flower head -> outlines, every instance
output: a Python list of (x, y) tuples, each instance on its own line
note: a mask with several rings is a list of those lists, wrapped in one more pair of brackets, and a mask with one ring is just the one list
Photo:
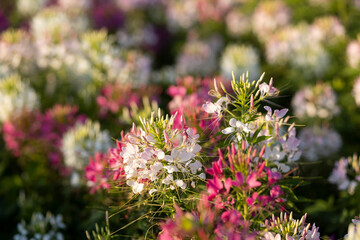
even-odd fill
[(0, 112), (0, 122), (2, 122), (10, 120), (12, 116), (21, 114), (24, 111), (31, 111), (37, 109), (39, 106), (39, 100), (37, 95), (35, 91), (27, 84), (22, 81), (19, 75), (12, 75), (2, 79), (0, 79), (0, 97), (2, 104)]
[(204, 177), (202, 173), (202, 165), (198, 159), (197, 155), (201, 149), (198, 143), (199, 134), (194, 134), (191, 128), (184, 127), (180, 129), (174, 127), (175, 116), (164, 118), (159, 111), (157, 119), (153, 114), (150, 120), (141, 119), (142, 123), (142, 128), (138, 128), (134, 125), (130, 133), (125, 136), (122, 145), (120, 155), (122, 159), (120, 160), (126, 182), (132, 189), (134, 193), (142, 193), (147, 190), (151, 194), (168, 190), (179, 189), (185, 190), (190, 186), (194, 186), (197, 180)]

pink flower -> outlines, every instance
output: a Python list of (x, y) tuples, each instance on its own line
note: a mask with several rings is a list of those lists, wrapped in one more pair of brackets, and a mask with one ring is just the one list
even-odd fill
[(253, 188), (258, 187), (262, 184), (258, 181), (257, 180), (256, 172), (255, 174), (254, 172), (252, 173), (248, 176), (246, 180), (247, 184), (250, 189)]
[(88, 181), (89, 186), (90, 185), (91, 189), (90, 193), (92, 194), (101, 189), (106, 189), (110, 188), (110, 184), (107, 182), (109, 178), (110, 172), (108, 168), (107, 169), (108, 160), (108, 156), (107, 154), (97, 153), (94, 157), (90, 157), (88, 166), (85, 169), (85, 176)]
[(206, 172), (211, 175), (214, 176), (216, 176), (221, 178), (223, 177), (223, 173), (222, 162), (220, 158), (218, 161), (214, 161), (212, 164), (212, 168), (206, 169)]
[(273, 198), (277, 198), (281, 195), (283, 194), (283, 193), (280, 186), (278, 185), (277, 185), (273, 187), (272, 188), (270, 191), (270, 196)]
[(276, 182), (281, 179), (282, 176), (281, 175), (279, 172), (275, 172), (268, 168), (266, 168), (266, 172), (268, 177), (268, 184), (272, 184)]

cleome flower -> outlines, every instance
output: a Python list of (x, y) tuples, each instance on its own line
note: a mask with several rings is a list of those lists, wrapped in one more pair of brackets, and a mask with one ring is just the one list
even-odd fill
[(321, 126), (319, 127), (315, 126), (313, 127), (306, 127), (302, 129), (299, 135), (300, 142), (301, 142), (299, 147), (304, 154), (304, 157), (308, 160), (313, 161), (330, 156), (335, 153), (338, 152), (342, 145), (342, 140), (340, 134), (333, 129), (326, 126)]
[(244, 143), (241, 150), (236, 150), (234, 142), (227, 149), (227, 155), (225, 156), (220, 149), (218, 150), (219, 160), (212, 163), (212, 167), (205, 170), (212, 178), (208, 180), (207, 187), (208, 200), (213, 201), (218, 208), (226, 208), (232, 206), (236, 207), (247, 220), (250, 216), (252, 219), (259, 218), (263, 218), (266, 212), (270, 212), (277, 208), (282, 208), (284, 192), (279, 183), (282, 178), (281, 174), (272, 170), (266, 166), (266, 161), (263, 160), (265, 147), (259, 152), (251, 147), (246, 149)]
[(348, 232), (344, 237), (345, 240), (355, 240), (360, 239), (360, 222), (358, 218), (354, 218), (348, 227)]
[(233, 72), (237, 75), (247, 71), (247, 70), (251, 73), (254, 78), (257, 78), (261, 76), (261, 71), (259, 55), (255, 48), (245, 45), (236, 45), (228, 45), (225, 49), (221, 57), (221, 61), (220, 65), (222, 75), (226, 78), (231, 78)]
[(0, 80), (0, 100), (2, 104), (0, 111), (0, 123), (10, 120), (11, 116), (19, 114), (23, 111), (31, 111), (37, 109), (39, 106), (39, 100), (37, 95), (35, 91), (27, 84), (22, 81), (20, 75), (11, 75)]
[(78, 122), (74, 128), (66, 132), (63, 137), (61, 149), (64, 156), (64, 161), (67, 166), (73, 169), (78, 171), (82, 171), (89, 162), (89, 157), (94, 156), (96, 152), (105, 153), (111, 145), (111, 139), (107, 131), (101, 131), (99, 123), (88, 120), (87, 119), (85, 123), (80, 123)]
[(195, 188), (196, 180), (205, 178), (201, 163), (198, 156), (201, 148), (198, 142), (199, 135), (194, 133), (192, 129), (184, 127), (183, 124), (181, 129), (173, 127), (176, 114), (169, 117), (162, 116), (159, 110), (157, 118), (154, 118), (154, 112), (150, 120), (140, 119), (142, 123), (142, 128), (138, 128), (134, 125), (130, 132), (124, 136), (122, 143), (117, 146), (121, 149), (117, 160), (116, 169), (122, 168), (126, 180), (126, 184), (132, 188), (133, 194), (142, 193), (146, 190), (151, 195), (157, 192), (179, 189), (186, 190), (190, 185)]
[(310, 223), (308, 224), (305, 223), (307, 214), (306, 214), (299, 220), (293, 219), (292, 211), (289, 216), (286, 213), (284, 214), (281, 212), (279, 217), (274, 217), (273, 214), (271, 219), (265, 221), (266, 230), (265, 230), (263, 235), (262, 240), (279, 240), (283, 239), (290, 240), (320, 240), (320, 234), (318, 231), (319, 228), (314, 225), (316, 224), (311, 225)]
[(159, 236), (159, 240), (164, 240), (197, 239), (242, 239), (255, 240), (257, 236), (257, 233), (250, 230), (250, 221), (244, 219), (240, 212), (235, 209), (224, 210), (217, 207), (216, 205), (209, 201), (206, 194), (202, 194), (196, 208), (191, 212), (185, 212), (177, 206), (175, 218), (169, 218), (161, 224), (162, 231)]
[(350, 194), (353, 195), (357, 186), (360, 181), (360, 158), (355, 154), (351, 157), (345, 158), (343, 157), (338, 161), (335, 162), (335, 166), (328, 179), (329, 182), (337, 185), (338, 189), (342, 191), (345, 190)]
[(49, 211), (45, 216), (41, 213), (37, 212), (32, 214), (31, 221), (27, 225), (25, 221), (18, 223), (17, 227), (18, 233), (12, 238), (15, 240), (39, 239), (58, 240), (63, 240), (64, 238), (63, 231), (66, 227), (63, 221), (62, 215), (58, 215), (54, 216)]
[(340, 113), (340, 108), (337, 103), (337, 98), (336, 94), (330, 85), (323, 83), (318, 82), (314, 87), (307, 86), (297, 92), (294, 97), (292, 101), (292, 106), (297, 117), (303, 119), (309, 118), (326, 119), (331, 119), (336, 115)]

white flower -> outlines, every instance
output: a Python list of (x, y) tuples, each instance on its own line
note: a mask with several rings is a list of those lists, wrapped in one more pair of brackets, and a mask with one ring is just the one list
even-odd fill
[(279, 161), (283, 160), (286, 155), (285, 153), (280, 150), (280, 146), (278, 145), (272, 148), (274, 149), (269, 148), (271, 147), (266, 147), (264, 155), (264, 158), (268, 160), (275, 161)]
[(176, 61), (176, 69), (179, 75), (196, 75), (207, 76), (211, 75), (216, 71), (217, 67), (217, 63), (216, 54), (213, 48), (208, 43), (195, 40), (193, 40), (186, 43), (183, 48)]
[(161, 160), (162, 159), (164, 159), (165, 155), (166, 154), (162, 151), (158, 151), (157, 156), (157, 158)]
[(197, 176), (202, 179), (206, 179), (206, 177), (205, 173), (202, 173)]
[(270, 88), (270, 87), (267, 83), (263, 82), (265, 83), (261, 83), (259, 86), (259, 88), (261, 95), (261, 96), (265, 96), (268, 92), (269, 94)]
[(174, 175), (170, 174), (168, 175), (167, 175), (165, 179), (162, 180), (162, 183), (168, 185), (173, 181), (173, 176)]
[(133, 193), (138, 194), (136, 193), (141, 193), (144, 189), (144, 185), (143, 183), (139, 183), (136, 181), (132, 180), (128, 180), (127, 183), (127, 185), (131, 186), (133, 191)]
[(221, 97), (218, 101), (214, 103), (210, 102), (205, 102), (207, 103), (203, 104), (203, 108), (207, 113), (214, 114), (219, 117), (221, 117), (221, 113), (224, 106), (223, 107), (224, 102), (226, 105), (229, 101), (225, 97)]
[(292, 105), (294, 109), (295, 115), (300, 118), (311, 118), (330, 119), (341, 111), (337, 103), (337, 97), (333, 89), (328, 84), (318, 83), (314, 86), (310, 87), (308, 86), (298, 91), (295, 95), (292, 101)]
[(346, 240), (356, 240), (360, 239), (360, 224), (358, 223), (356, 224), (350, 224), (348, 228), (348, 232), (344, 238)]
[(221, 57), (221, 61), (220, 65), (222, 75), (226, 78), (232, 78), (232, 71), (236, 75), (240, 75), (248, 71), (251, 75), (253, 79), (257, 79), (260, 77), (261, 73), (260, 61), (259, 56), (255, 48), (251, 46), (230, 44), (225, 49)]
[(185, 150), (179, 150), (176, 148), (175, 148), (171, 151), (171, 155), (165, 155), (164, 159), (170, 163), (185, 162), (191, 159), (195, 155), (192, 153), (190, 153)]
[(229, 134), (234, 132), (238, 130), (238, 132), (242, 132), (249, 133), (251, 130), (249, 126), (249, 124), (245, 124), (240, 121), (239, 121), (234, 118), (232, 118), (231, 120), (230, 118), (229, 125), (232, 127), (228, 127), (222, 130), (222, 133), (225, 134)]
[(190, 169), (192, 174), (196, 174), (200, 169), (201, 171), (202, 165), (197, 159), (194, 163), (189, 164)]
[(299, 135), (300, 144), (299, 147), (303, 154), (305, 158), (311, 161), (315, 161), (320, 158), (329, 156), (335, 153), (340, 149), (342, 145), (342, 141), (341, 137), (335, 130), (324, 127), (306, 127), (302, 129)]
[(267, 114), (265, 118), (266, 121), (278, 121), (285, 116), (288, 111), (289, 110), (285, 108), (285, 109), (280, 110), (280, 111), (276, 109), (274, 112), (274, 114), (272, 114), (272, 109), (268, 106), (263, 107), (266, 109), (268, 113)]
[(111, 145), (111, 139), (107, 131), (101, 131), (99, 123), (88, 120), (83, 124), (78, 122), (75, 127), (64, 134), (62, 141), (62, 145), (61, 149), (64, 156), (64, 161), (67, 166), (79, 171), (83, 170), (88, 163), (90, 156), (94, 156), (98, 152), (105, 153), (109, 149)]
[(168, 173), (178, 172), (179, 170), (176, 166), (172, 165), (170, 165), (162, 167), (167, 170)]
[(346, 50), (347, 56), (347, 61), (352, 68), (356, 68), (359, 66), (360, 62), (360, 41), (356, 40), (354, 40), (349, 43)]
[[(131, 186), (136, 193), (148, 192), (153, 189), (157, 190), (164, 189), (164, 185), (171, 190), (175, 188), (174, 176), (176, 178), (178, 186), (183, 189), (193, 181), (196, 181), (196, 177), (190, 174), (200, 174), (202, 169), (201, 163), (195, 158), (197, 153), (202, 149), (198, 142), (199, 134), (194, 134), (193, 130), (184, 128), (180, 130), (173, 128), (174, 116), (169, 119), (155, 119), (155, 121), (160, 121), (155, 123), (153, 118), (148, 122), (142, 119), (145, 130), (134, 126), (130, 133), (125, 137), (125, 141), (122, 145), (120, 154), (122, 158), (119, 160), (124, 170), (127, 181), (127, 185)], [(148, 141), (149, 129), (159, 133), (158, 128), (156, 127), (163, 123), (164, 132), (158, 134), (167, 138), (165, 145), (159, 144), (158, 136), (150, 136), (155, 141)], [(151, 128), (155, 126), (156, 130)]]
[(175, 179), (175, 184), (179, 187), (183, 189), (187, 188), (186, 187), (186, 185), (184, 181), (182, 180), (177, 179), (176, 181)]
[(157, 189), (151, 189), (149, 192), (150, 197), (153, 193), (157, 192)]
[(17, 225), (18, 230), (19, 234), (16, 234), (14, 237), (15, 240), (26, 240), (31, 237), (31, 239), (41, 239), (43, 240), (48, 239), (48, 240), (52, 239), (63, 240), (63, 236), (60, 230), (66, 228), (65, 224), (62, 221), (62, 215), (53, 216), (49, 211), (45, 216), (41, 213), (36, 212), (32, 214), (30, 223), (27, 224), (23, 221)]
[(283, 1), (276, 0), (278, 1), (268, 1), (260, 2), (255, 9), (252, 18), (252, 24), (253, 30), (260, 40), (264, 41), (268, 39), (276, 30), (281, 28), (285, 26), (290, 22), (291, 18), (291, 11)]
[(22, 82), (21, 77), (17, 75), (13, 75), (6, 78), (0, 79), (0, 100), (1, 104), (0, 113), (0, 123), (7, 121), (14, 115), (20, 114), (23, 110), (31, 111), (39, 107), (39, 101), (38, 97), (36, 93), (29, 85)]
[(263, 237), (262, 240), (281, 240), (281, 236), (280, 234), (276, 234), (275, 236), (270, 232), (266, 232)]
[(305, 239), (308, 240), (319, 240), (320, 238), (320, 233), (318, 231), (319, 227), (316, 227), (315, 224), (315, 222), (312, 226), (312, 229), (307, 231), (306, 234)]

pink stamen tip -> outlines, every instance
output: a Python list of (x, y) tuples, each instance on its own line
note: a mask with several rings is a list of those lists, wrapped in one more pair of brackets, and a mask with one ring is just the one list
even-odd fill
[(259, 154), (259, 158), (262, 158), (264, 154), (265, 150), (265, 146), (263, 146)]

